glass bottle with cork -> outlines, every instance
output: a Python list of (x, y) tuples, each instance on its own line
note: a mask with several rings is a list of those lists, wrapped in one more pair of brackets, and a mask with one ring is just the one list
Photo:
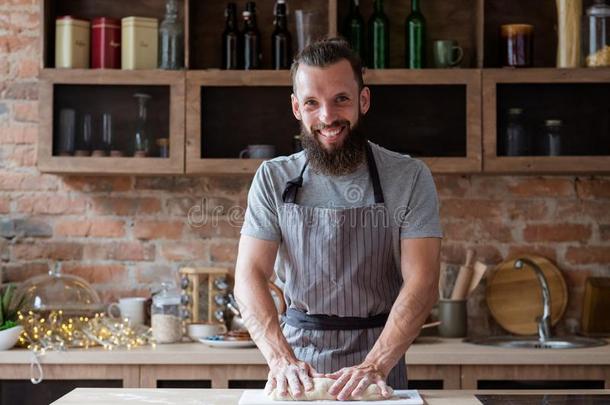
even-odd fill
[(384, 12), (383, 0), (375, 0), (374, 5), (374, 12), (370, 19), (368, 24), (369, 36), (369, 60), (368, 67), (374, 69), (382, 69), (389, 68), (389, 22), (387, 17)]
[(274, 30), (272, 34), (272, 65), (274, 70), (286, 69), (290, 68), (292, 59), (291, 42), (292, 41), (290, 33), (287, 26), (287, 13), (285, 0), (277, 0), (275, 11)]
[(417, 69), (424, 68), (426, 63), (426, 21), (420, 9), (420, 0), (411, 0), (411, 11), (406, 20), (406, 67), (410, 69)]
[(166, 13), (159, 27), (159, 68), (170, 70), (178, 70), (184, 68), (184, 30), (183, 26), (178, 19), (178, 7), (177, 0), (167, 0), (166, 5)]

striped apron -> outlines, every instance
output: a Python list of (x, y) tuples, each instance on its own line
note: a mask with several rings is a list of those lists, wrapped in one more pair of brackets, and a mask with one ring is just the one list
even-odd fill
[[(375, 197), (374, 205), (343, 209), (337, 209), (302, 206), (296, 203), (298, 189), (303, 186), (303, 175), (308, 163), (303, 164), (299, 177), (287, 182), (282, 198), (279, 219), (283, 240), (280, 249), (285, 258), (284, 295), (289, 308), (282, 320), (282, 331), (294, 351), (297, 358), (310, 364), (320, 373), (331, 373), (342, 368), (360, 364), (378, 339), (402, 284), (402, 276), (393, 258), (390, 216), (384, 203), (383, 194), (375, 161), (369, 144), (367, 143), (366, 155), (369, 174), (372, 180)], [(387, 383), (395, 389), (407, 389), (406, 367), (403, 356), (387, 377)]]

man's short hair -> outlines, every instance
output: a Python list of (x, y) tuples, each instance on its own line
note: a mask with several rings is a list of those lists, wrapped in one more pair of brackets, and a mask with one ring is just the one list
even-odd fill
[(326, 67), (345, 59), (350, 63), (360, 91), (364, 87), (362, 62), (359, 56), (353, 51), (348, 43), (343, 38), (331, 38), (317, 41), (307, 46), (298, 54), (294, 58), (291, 68), (291, 75), (293, 87), (293, 93), (296, 94), (296, 88), (295, 79), (298, 69), (301, 64), (317, 67)]

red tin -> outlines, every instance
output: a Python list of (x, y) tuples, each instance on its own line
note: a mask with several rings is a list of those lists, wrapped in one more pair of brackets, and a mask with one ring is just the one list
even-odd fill
[(102, 17), (92, 19), (92, 28), (91, 39), (92, 43), (91, 54), (91, 68), (121, 69), (121, 21), (117, 19)]

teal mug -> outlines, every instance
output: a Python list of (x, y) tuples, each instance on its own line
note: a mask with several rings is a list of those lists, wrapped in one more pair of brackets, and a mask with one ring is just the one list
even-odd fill
[(448, 68), (458, 66), (462, 62), (463, 56), (463, 49), (459, 46), (455, 40), (438, 40), (433, 42), (433, 56), (434, 66), (437, 68)]

